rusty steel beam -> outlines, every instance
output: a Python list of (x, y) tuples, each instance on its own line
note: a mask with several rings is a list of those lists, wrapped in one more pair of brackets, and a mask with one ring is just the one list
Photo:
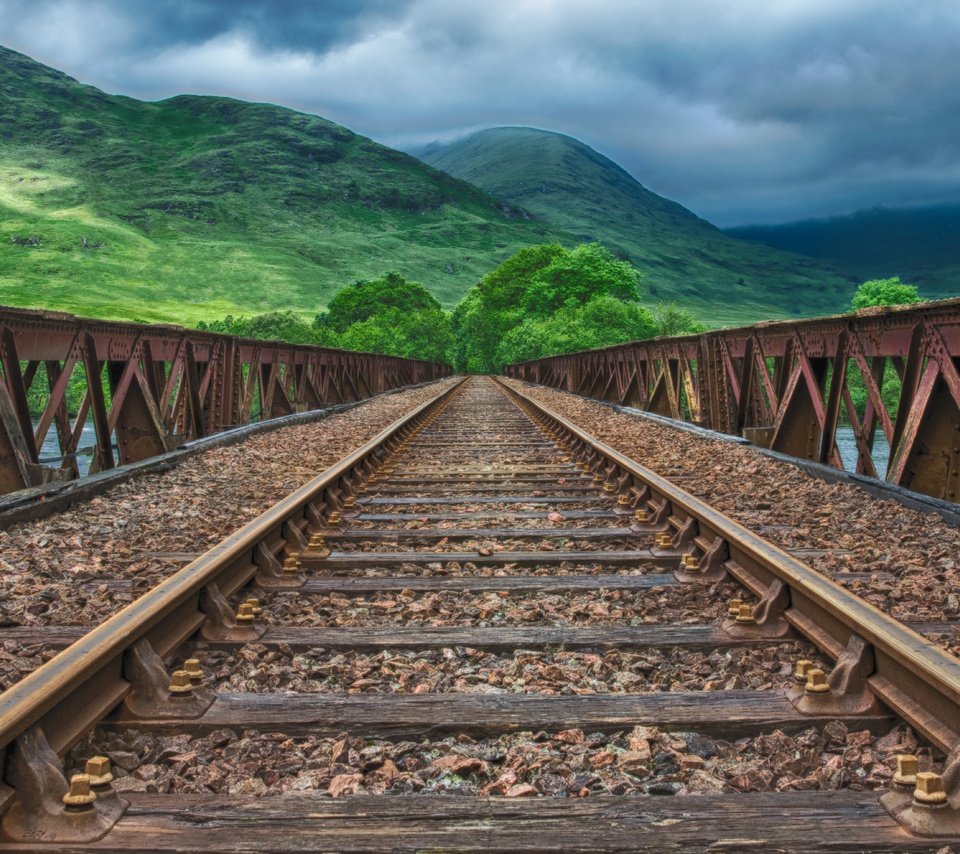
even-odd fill
[[(77, 477), (75, 457), (84, 422), (92, 420), (97, 439), (90, 473), (142, 460), (168, 451), (182, 443), (259, 420), (361, 400), (384, 391), (439, 379), (451, 374), (450, 366), (431, 362), (272, 341), (254, 340), (178, 327), (84, 319), (65, 313), (0, 307), (0, 495), (49, 482)], [(48, 465), (39, 451), (51, 429), (57, 432), (60, 462)], [(68, 385), (75, 373), (85, 389), (75, 413), (67, 412)], [(41, 412), (30, 413), (30, 397), (45, 402)]]
[[(801, 458), (843, 467), (836, 443), (838, 426), (850, 426), (859, 452), (855, 471), (951, 502), (960, 498), (960, 298), (910, 306), (868, 308), (853, 314), (794, 321), (766, 322), (747, 327), (631, 343), (505, 366), (507, 376), (622, 405), (631, 406), (746, 438), (757, 444)], [(890, 446), (887, 472), (876, 472), (871, 453), (879, 437)], [(865, 405), (856, 406), (854, 392), (865, 398)]]

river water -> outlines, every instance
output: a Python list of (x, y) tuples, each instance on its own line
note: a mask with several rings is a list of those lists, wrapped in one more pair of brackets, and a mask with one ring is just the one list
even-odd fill
[[(81, 476), (85, 476), (89, 470), (92, 458), (91, 452), (96, 443), (96, 437), (92, 419), (84, 424), (82, 433), (78, 448), (77, 462)], [(42, 463), (52, 466), (58, 466), (61, 461), (61, 454), (55, 425), (47, 433), (39, 455)], [(38, 424), (35, 420), (34, 430)]]

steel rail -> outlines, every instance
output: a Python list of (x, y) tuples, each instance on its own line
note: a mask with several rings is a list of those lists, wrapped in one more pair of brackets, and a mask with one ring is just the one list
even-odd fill
[[(856, 636), (872, 646), (873, 666), (865, 681), (871, 692), (945, 752), (960, 744), (960, 660), (919, 634), (711, 506), (604, 443), (544, 405), (497, 379), (518, 406), (549, 421), (565, 439), (581, 443), (610, 463), (605, 478), (614, 479), (613, 467), (628, 476), (628, 482), (621, 482), (620, 488), (648, 489), (652, 495), (650, 504), (666, 511), (661, 514), (678, 533), (693, 519), (701, 541), (723, 538), (729, 554), (723, 565), (727, 573), (760, 597), (778, 580), (789, 588), (789, 604), (783, 613), (784, 619), (835, 660)], [(677, 553), (678, 569), (682, 558)]]
[[(161, 657), (168, 655), (194, 634), (208, 618), (201, 606), (201, 593), (213, 583), (225, 597), (244, 586), (257, 574), (256, 551), (264, 544), (276, 555), (297, 539), (291, 525), (301, 534), (318, 511), (313, 502), (337, 502), (342, 489), (349, 495), (353, 479), (360, 477), (363, 465), (377, 457), (391, 442), (407, 435), (449, 402), (462, 386), (462, 380), (380, 431), (377, 435), (123, 609), (0, 695), (0, 758), (26, 729), (39, 723), (52, 749), (62, 754), (92, 726), (108, 714), (130, 692), (131, 684), (124, 676), (124, 655), (136, 642), (146, 638)], [(10, 801), (10, 792), (0, 789), (0, 808)]]

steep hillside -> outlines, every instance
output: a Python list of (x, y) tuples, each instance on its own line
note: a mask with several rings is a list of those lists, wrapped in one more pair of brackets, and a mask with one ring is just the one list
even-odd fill
[(521, 246), (567, 236), (549, 230), (528, 215), (401, 152), (382, 146), (328, 121), (275, 106), (211, 97), (183, 96), (156, 103), (111, 96), (12, 51), (0, 49), (0, 303), (57, 308), (85, 314), (191, 323), (198, 319), (281, 308), (313, 313), (342, 285), (395, 270), (422, 282), (448, 306), (482, 275)]
[(647, 190), (619, 166), (584, 144), (565, 135), (528, 128), (507, 127), (485, 130), (451, 143), (433, 144), (413, 152), (426, 162), (525, 209), (582, 240), (599, 240), (642, 270), (651, 299), (678, 300), (712, 324), (795, 314), (814, 314), (837, 310), (847, 304), (855, 284), (852, 278), (822, 262), (734, 240), (678, 204)]
[(856, 272), (864, 279), (900, 276), (903, 281), (918, 285), (921, 295), (939, 298), (960, 295), (960, 204), (894, 209), (875, 208), (840, 217), (809, 220), (771, 226), (751, 226), (729, 229), (726, 233), (737, 238), (758, 242), (783, 250), (798, 252), (843, 266)]

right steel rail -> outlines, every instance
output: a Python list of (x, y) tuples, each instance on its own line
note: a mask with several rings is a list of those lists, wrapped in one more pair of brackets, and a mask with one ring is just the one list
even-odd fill
[(712, 583), (729, 574), (761, 598), (750, 629), (730, 626), (731, 631), (782, 632), (785, 623), (803, 634), (838, 662), (821, 697), (808, 694), (797, 701), (814, 714), (839, 713), (878, 698), (946, 752), (960, 746), (960, 661), (956, 657), (732, 519), (584, 431), (565, 418), (508, 385), (501, 383), (513, 399), (532, 416), (577, 448), (585, 467), (609, 483), (635, 507), (640, 528), (658, 532), (658, 547), (663, 554), (676, 553), (678, 574), (684, 581)]

